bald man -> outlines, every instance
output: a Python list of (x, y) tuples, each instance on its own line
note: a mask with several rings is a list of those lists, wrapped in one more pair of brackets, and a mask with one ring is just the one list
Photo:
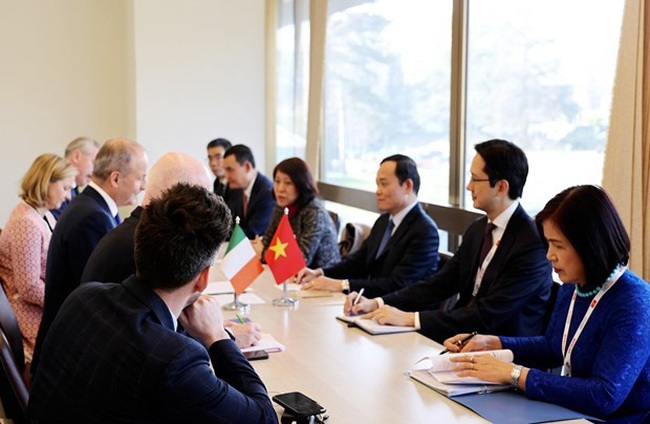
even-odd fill
[[(191, 156), (182, 153), (172, 152), (164, 155), (153, 165), (149, 173), (147, 187), (143, 201), (142, 206), (138, 206), (124, 222), (101, 239), (88, 260), (81, 279), (82, 283), (96, 281), (108, 283), (113, 282), (121, 282), (135, 273), (134, 246), (135, 231), (143, 209), (147, 207), (151, 200), (159, 196), (174, 185), (182, 182), (203, 187), (210, 190), (212, 186), (211, 178), (205, 166)], [(261, 327), (256, 323), (234, 324), (226, 321), (225, 325), (232, 333), (238, 346), (244, 348), (256, 343), (261, 337)]]

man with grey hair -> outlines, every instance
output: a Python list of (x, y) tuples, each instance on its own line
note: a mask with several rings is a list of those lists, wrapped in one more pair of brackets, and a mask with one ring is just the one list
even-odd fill
[(118, 207), (136, 203), (138, 194), (145, 189), (145, 183), (148, 161), (144, 148), (136, 142), (123, 138), (115, 138), (107, 141), (100, 149), (95, 159), (93, 173), (90, 183), (70, 204), (61, 216), (52, 235), (47, 257), (43, 314), (36, 342), (32, 366), (32, 374), (36, 370), (41, 347), (48, 330), (62, 304), (70, 293), (79, 285), (84, 268), (92, 251), (102, 237), (120, 223), (118, 211)]
[[(136, 266), (134, 256), (134, 241), (135, 231), (143, 211), (153, 199), (160, 197), (162, 193), (178, 183), (185, 183), (211, 189), (210, 177), (206, 168), (201, 162), (184, 153), (171, 152), (162, 156), (151, 168), (148, 175), (147, 187), (142, 204), (133, 210), (130, 216), (120, 225), (111, 231), (102, 238), (93, 251), (88, 260), (81, 278), (81, 283), (98, 281), (107, 283), (112, 282), (120, 283), (136, 272)], [(225, 321), (226, 328), (234, 335), (237, 345), (241, 348), (249, 347), (257, 342), (261, 337), (261, 327), (255, 323), (237, 324)]]
[[(67, 163), (75, 167), (78, 171), (77, 175), (75, 179), (76, 185), (71, 192), (71, 198), (74, 198), (89, 182), (92, 176), (94, 160), (99, 150), (100, 144), (94, 139), (87, 137), (78, 137), (70, 142), (65, 149), (65, 159)], [(59, 209), (51, 210), (52, 215), (58, 220), (65, 207), (71, 202), (66, 200)]]

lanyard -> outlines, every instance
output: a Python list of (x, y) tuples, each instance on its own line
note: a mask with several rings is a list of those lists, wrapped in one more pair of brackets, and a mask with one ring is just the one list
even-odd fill
[(566, 346), (571, 319), (573, 314), (574, 306), (577, 295), (577, 287), (573, 294), (567, 315), (562, 340), (562, 352), (565, 352), (564, 357), (564, 364), (561, 373), (562, 376), (571, 376), (571, 355), (575, 345), (590, 317), (600, 300), (604, 295), (618, 280), (627, 268), (622, 266), (616, 269), (608, 280), (594, 298), (591, 303), (587, 311), (575, 333), (568, 347)]
[(475, 279), (475, 283), (472, 294), (472, 297), (476, 297), (480, 287), (483, 277), (485, 273), (486, 269), (490, 263), (500, 243), (500, 238), (493, 245), (486, 256), (483, 262), (479, 268)]

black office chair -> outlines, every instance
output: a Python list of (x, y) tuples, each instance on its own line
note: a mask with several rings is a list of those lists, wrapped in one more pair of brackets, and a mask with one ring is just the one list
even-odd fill
[[(0, 327), (5, 335), (13, 353), (14, 358), (20, 369), (21, 373), (24, 371), (24, 364), (25, 360), (24, 355), (22, 336), (16, 317), (9, 302), (3, 287), (0, 290)], [(3, 286), (3, 282), (0, 280), (0, 286)]]
[[(459, 299), (460, 295), (457, 293), (447, 299), (440, 302), (438, 308), (447, 311), (451, 310)], [(453, 256), (453, 254), (451, 253), (439, 251), (438, 273)]]
[(14, 423), (27, 423), (27, 407), (29, 396), (29, 392), (22, 373), (15, 359), (10, 345), (5, 336), (4, 332), (0, 329), (0, 362), (2, 370), (2, 378), (0, 378), (0, 396), (6, 417), (12, 419)]

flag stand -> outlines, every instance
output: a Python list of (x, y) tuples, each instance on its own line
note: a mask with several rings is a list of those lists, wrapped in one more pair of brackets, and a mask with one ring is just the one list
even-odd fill
[(247, 310), (250, 306), (249, 304), (240, 302), (238, 299), (238, 296), (235, 292), (234, 297), (234, 301), (226, 304), (221, 307), (225, 310), (232, 311), (234, 311)]
[(298, 304), (298, 300), (292, 298), (288, 296), (287, 287), (287, 281), (286, 279), (283, 283), (283, 288), (282, 297), (274, 299), (272, 302), (274, 306), (290, 307), (295, 306)]

